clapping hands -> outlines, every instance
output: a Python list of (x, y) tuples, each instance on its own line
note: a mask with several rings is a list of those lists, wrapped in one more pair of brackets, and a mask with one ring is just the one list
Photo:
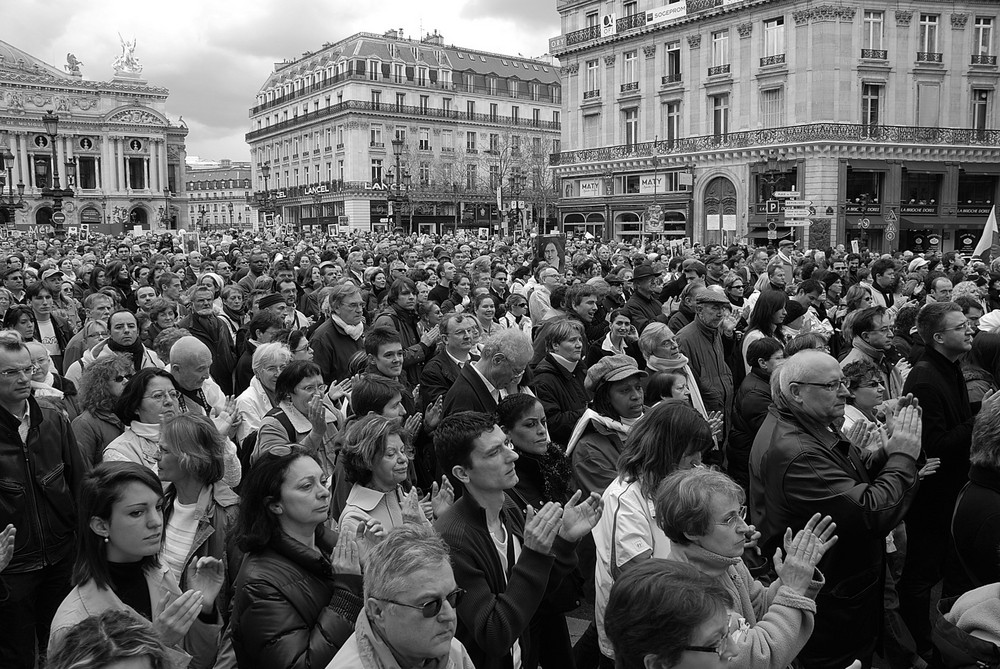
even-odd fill
[(825, 554), (837, 542), (836, 525), (830, 516), (822, 516), (817, 512), (810, 518), (805, 527), (793, 536), (791, 528), (786, 529), (784, 537), (784, 554), (781, 548), (777, 549), (774, 558), (775, 570), (782, 583), (800, 594), (804, 594), (810, 585), (815, 568)]

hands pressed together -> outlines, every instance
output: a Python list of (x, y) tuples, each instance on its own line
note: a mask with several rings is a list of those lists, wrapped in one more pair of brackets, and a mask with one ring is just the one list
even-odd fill
[(583, 493), (578, 490), (565, 505), (550, 501), (537, 511), (530, 504), (527, 509), (524, 536), (524, 544), (526, 548), (545, 554), (549, 554), (556, 537), (560, 535), (565, 541), (575, 542), (590, 532), (597, 524), (603, 511), (603, 503), (598, 493), (592, 493), (582, 501)]
[(812, 580), (816, 566), (825, 554), (837, 542), (836, 525), (830, 516), (822, 516), (816, 512), (803, 528), (793, 535), (791, 528), (787, 528), (783, 539), (784, 551), (780, 547), (776, 550), (774, 558), (775, 570), (783, 585), (787, 586), (799, 594), (805, 594)]

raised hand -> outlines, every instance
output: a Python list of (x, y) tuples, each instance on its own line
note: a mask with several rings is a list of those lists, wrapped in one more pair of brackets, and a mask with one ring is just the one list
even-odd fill
[(921, 450), (922, 418), (918, 407), (911, 404), (901, 408), (895, 422), (893, 434), (889, 439), (886, 445), (886, 452), (890, 454), (900, 452), (916, 459), (919, 455)]
[(707, 421), (714, 438), (718, 438), (722, 432), (724, 424), (724, 418), (721, 411), (709, 412)]
[(435, 326), (429, 330), (422, 336), (420, 341), (426, 346), (432, 346), (436, 344), (440, 336), (440, 330), (438, 326)]
[(13, 555), (16, 532), (14, 525), (10, 524), (0, 533), (0, 573), (11, 563)]
[(936, 473), (940, 466), (940, 458), (927, 458), (925, 463), (918, 472), (918, 477), (921, 479)]
[[(813, 566), (819, 563), (825, 553), (835, 544), (838, 539), (836, 532), (837, 527), (831, 516), (823, 516), (816, 512), (799, 532), (810, 532), (817, 537), (817, 548), (815, 553)], [(786, 553), (792, 553), (793, 538), (791, 528), (787, 528), (784, 537), (784, 545)]]
[(404, 522), (417, 523), (422, 523), (427, 522), (424, 512), (421, 507), (420, 500), (417, 493), (417, 489), (414, 487), (401, 499), (401, 512)]
[(450, 481), (445, 474), (443, 474), (440, 487), (435, 481), (432, 485), (432, 489), (429, 496), (434, 518), (440, 517), (454, 502), (454, 489)]
[(327, 392), (327, 396), (331, 403), (335, 403), (344, 397), (350, 394), (353, 387), (352, 379), (346, 378), (330, 386)]
[(592, 493), (580, 503), (583, 491), (577, 490), (564, 507), (559, 536), (568, 541), (575, 542), (590, 532), (600, 519), (603, 509), (603, 503), (600, 496), (596, 493)]
[(417, 412), (405, 419), (404, 426), (405, 431), (413, 438), (415, 438), (419, 431), (420, 426), (423, 419), (422, 415)]
[(202, 609), (204, 599), (202, 593), (189, 589), (165, 607), (152, 623), (160, 639), (166, 646), (173, 647), (179, 646)]
[(815, 554), (817, 550), (818, 540), (817, 536), (810, 531), (803, 529), (798, 532), (788, 547), (787, 553), (783, 556), (781, 548), (776, 549), (774, 557), (775, 570), (783, 585), (787, 586), (799, 594), (805, 594), (811, 582), (815, 567)]
[(524, 547), (546, 555), (551, 553), (552, 545), (560, 529), (563, 510), (559, 504), (554, 502), (548, 502), (536, 513), (531, 505), (527, 506), (526, 522), (524, 532)]
[(857, 420), (847, 431), (845, 435), (851, 444), (862, 450), (870, 443), (870, 433), (874, 427), (873, 424), (865, 420)]
[(346, 574), (361, 575), (361, 552), (359, 546), (363, 543), (367, 527), (366, 523), (360, 521), (353, 532), (341, 533), (331, 553), (331, 563), (334, 574)]
[(424, 426), (428, 432), (433, 431), (440, 423), (442, 419), (443, 409), (443, 403), (444, 395), (440, 395), (438, 399), (429, 406), (424, 412), (423, 421)]
[(213, 609), (216, 597), (220, 591), (225, 579), (225, 571), (223, 562), (216, 558), (206, 556), (193, 561), (187, 569), (187, 582), (190, 587), (202, 593), (203, 601), (202, 611), (209, 612)]

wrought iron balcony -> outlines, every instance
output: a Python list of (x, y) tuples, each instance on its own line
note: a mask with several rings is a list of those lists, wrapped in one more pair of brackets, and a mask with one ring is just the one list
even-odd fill
[(620, 92), (623, 93), (635, 91), (639, 91), (639, 82), (635, 82), (623, 83), (620, 87)]
[(583, 100), (595, 99), (600, 97), (600, 89), (593, 89), (595, 90), (584, 91), (583, 96)]
[(731, 64), (725, 64), (723, 65), (714, 66), (708, 68), (708, 76), (716, 76), (730, 74), (731, 70)]
[(971, 65), (986, 65), (993, 66), (997, 65), (997, 57), (989, 55), (981, 54), (976, 55), (971, 55)]
[(760, 58), (760, 66), (762, 67), (780, 65), (785, 63), (785, 54), (784, 53), (780, 54), (776, 54)]
[(680, 82), (682, 81), (682, 74), (679, 72), (673, 73), (662, 76), (661, 80), (661, 84), (664, 85)]
[(551, 165), (564, 165), (663, 155), (686, 154), (724, 149), (740, 149), (820, 141), (892, 144), (1000, 147), (1000, 130), (984, 130), (926, 127), (896, 126), (879, 126), (855, 124), (818, 123), (676, 139), (669, 142), (665, 140), (624, 145), (592, 148), (552, 154)]
[(943, 54), (935, 52), (917, 52), (916, 57), (916, 62), (943, 63)]
[(581, 30), (574, 31), (566, 35), (566, 45), (568, 46), (588, 41), (599, 37), (601, 33), (601, 26), (597, 25), (589, 26)]
[(646, 22), (646, 12), (642, 11), (635, 14), (617, 19), (616, 24), (616, 30), (620, 33), (624, 31), (639, 27), (644, 26)]
[(865, 49), (861, 49), (861, 59), (878, 60), (888, 60), (887, 50)]

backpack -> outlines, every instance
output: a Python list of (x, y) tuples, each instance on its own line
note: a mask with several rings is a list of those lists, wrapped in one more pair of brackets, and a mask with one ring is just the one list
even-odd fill
[[(251, 458), (256, 448), (259, 432), (259, 428), (245, 437), (238, 449), (238, 455), (242, 470), (244, 474), (251, 468)], [(287, 433), (289, 443), (294, 443), (296, 435), (295, 429), (287, 415), (280, 407), (274, 407), (265, 414), (265, 417), (276, 417)]]

